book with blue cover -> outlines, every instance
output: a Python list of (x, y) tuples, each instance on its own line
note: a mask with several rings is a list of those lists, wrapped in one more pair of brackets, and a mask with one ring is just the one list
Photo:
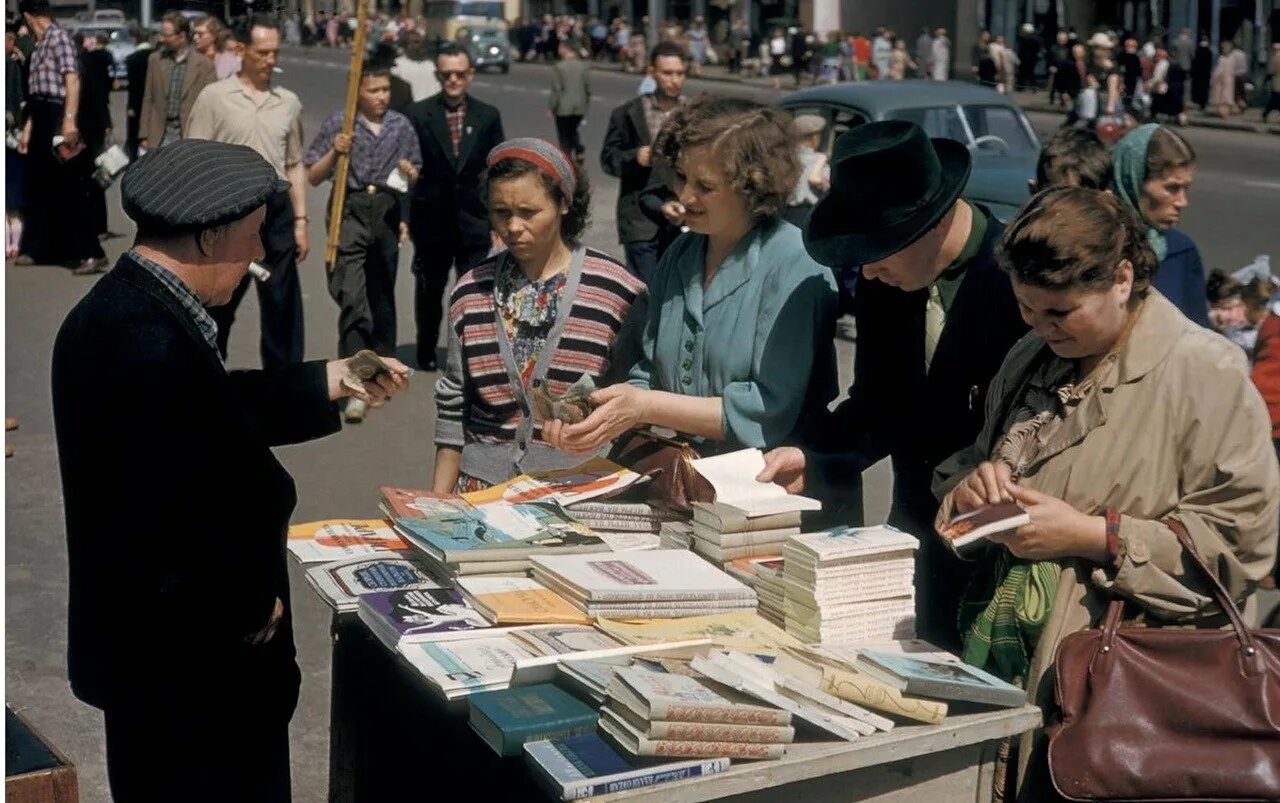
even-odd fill
[(622, 755), (596, 732), (528, 743), (524, 747), (526, 760), (538, 780), (555, 798), (566, 801), (648, 787), (658, 784), (714, 774), (728, 769), (731, 761), (726, 757), (678, 761), (655, 761)]
[(559, 504), (548, 502), (513, 504), (496, 502), (463, 509), (449, 510), (429, 517), (417, 519), (395, 519), (395, 529), (414, 545), (443, 563), (495, 560), (508, 561), (522, 559), (534, 554), (553, 552), (558, 554), (608, 551), (607, 545), (586, 526), (571, 518)]
[(551, 683), (482, 693), (471, 696), (469, 725), (499, 756), (519, 756), (526, 742), (593, 732), (599, 719), (597, 711)]

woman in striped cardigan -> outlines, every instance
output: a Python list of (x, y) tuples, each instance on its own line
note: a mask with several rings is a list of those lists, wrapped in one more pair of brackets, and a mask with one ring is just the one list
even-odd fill
[(541, 426), (533, 417), (533, 390), (540, 387), (556, 397), (585, 374), (600, 384), (625, 375), (638, 352), (639, 329), (644, 317), (645, 286), (614, 259), (577, 242), (588, 221), (589, 193), (564, 153), (541, 139), (521, 138), (505, 142), (490, 152), (485, 180), (490, 223), (508, 248), (459, 278), (450, 300), (447, 361), (436, 387), (436, 454), (433, 490), (442, 494), (479, 490), (527, 471), (571, 467), (581, 459), (554, 449), (542, 439)]

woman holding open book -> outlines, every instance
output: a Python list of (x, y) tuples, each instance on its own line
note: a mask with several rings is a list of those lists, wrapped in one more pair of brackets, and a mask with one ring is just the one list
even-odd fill
[(624, 376), (638, 348), (625, 346), (639, 338), (626, 324), (634, 312), (642, 322), (645, 287), (615, 259), (579, 244), (589, 213), (589, 190), (568, 157), (548, 141), (519, 137), (503, 143), (490, 152), (484, 181), (490, 224), (507, 248), (459, 278), (450, 300), (447, 360), (436, 386), (436, 455), (433, 490), (440, 493), (475, 491), (525, 472), (569, 467), (580, 461), (551, 447), (541, 437), (540, 400), (561, 397), (576, 383), (593, 384), (615, 371)]
[(585, 421), (567, 426), (553, 421), (547, 428), (548, 439), (564, 450), (591, 453), (632, 428), (654, 425), (695, 437), (703, 455), (747, 447), (770, 448), (791, 440), (809, 412), (824, 407), (836, 395), (833, 334), (837, 292), (830, 272), (807, 256), (799, 229), (779, 218), (800, 173), (786, 112), (746, 99), (704, 96), (677, 109), (659, 132), (652, 149), (674, 168), (676, 199), (664, 205), (664, 215), (690, 229), (670, 245), (654, 274), (642, 355), (631, 371), (630, 381), (595, 392), (590, 399), (597, 407)]
[[(1221, 626), (1222, 618), (1206, 581), (1191, 565), (1173, 528), (1181, 526), (1248, 619), (1257, 609), (1251, 594), (1275, 557), (1280, 484), (1265, 405), (1252, 384), (1242, 356), (1231, 343), (1192, 322), (1150, 285), (1157, 261), (1142, 223), (1115, 195), (1082, 188), (1057, 188), (1038, 194), (1006, 230), (996, 255), (1010, 275), (1023, 317), (1034, 330), (1015, 345), (991, 385), (983, 429), (974, 445), (938, 467), (934, 490), (944, 499), (937, 524), (984, 505), (1015, 502), (1029, 515), (1029, 524), (992, 536), (959, 612), (966, 661), (1027, 688), (1031, 700), (1048, 710), (1053, 701), (1052, 665), (1057, 648), (1066, 634), (1098, 625), (1110, 599), (1118, 594), (1147, 619), (1186, 625)], [(1053, 800), (1042, 730), (1024, 737), (1016, 751), (1018, 800)]]

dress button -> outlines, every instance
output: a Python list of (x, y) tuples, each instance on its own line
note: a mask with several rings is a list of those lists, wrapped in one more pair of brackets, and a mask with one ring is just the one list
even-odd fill
[(688, 386), (692, 384), (692, 378), (688, 376), (685, 376), (680, 379), (682, 385)]
[(686, 370), (691, 369), (693, 363), (691, 359), (685, 359), (682, 363), (682, 367)]
[(684, 342), (684, 347), (686, 351), (692, 352), (694, 345), (694, 341), (690, 340)]

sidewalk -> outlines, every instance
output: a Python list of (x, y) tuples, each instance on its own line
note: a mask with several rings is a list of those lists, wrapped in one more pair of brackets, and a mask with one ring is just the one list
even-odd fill
[[(1280, 117), (1274, 116), (1271, 123), (1262, 123), (1260, 108), (1250, 108), (1243, 114), (1225, 120), (1204, 114), (1194, 109), (1188, 109), (1188, 126), (1280, 135)], [(702, 80), (737, 83), (762, 88), (774, 88), (774, 80), (770, 78), (751, 77), (747, 78), (729, 73), (727, 67), (719, 65), (703, 65), (700, 76), (690, 71), (690, 77)], [(1066, 115), (1066, 109), (1049, 103), (1047, 93), (1016, 92), (1013, 97), (1025, 111)], [(619, 64), (591, 60), (590, 65), (593, 70), (623, 72)], [(793, 76), (788, 74), (780, 77), (781, 91), (788, 92), (796, 88)], [(809, 83), (805, 81), (800, 88), (809, 87)], [(639, 82), (640, 73), (633, 73)]]

